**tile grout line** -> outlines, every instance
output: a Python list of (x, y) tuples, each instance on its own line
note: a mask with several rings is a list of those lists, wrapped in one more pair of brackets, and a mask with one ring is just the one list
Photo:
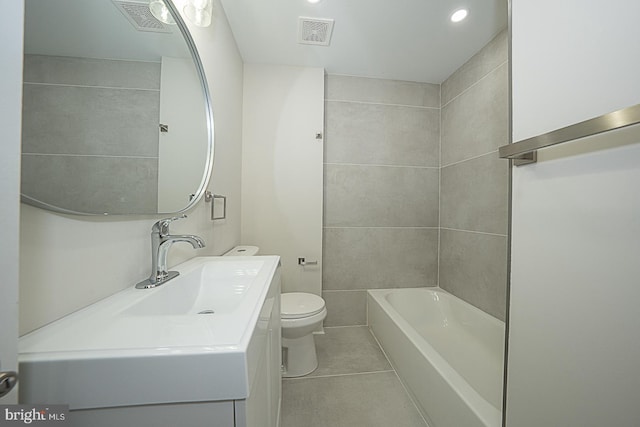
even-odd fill
[(405, 393), (414, 406), (420, 417), (423, 420), (426, 427), (430, 427), (423, 415), (421, 410), (419, 408), (418, 403), (414, 399), (412, 395), (409, 391), (407, 387), (401, 379), (396, 370), (396, 369), (382, 346), (373, 332), (369, 327), (369, 332), (373, 338), (389, 364), (392, 368), (392, 370), (402, 387)]
[(440, 286), (441, 241), (441, 224), (442, 214), (441, 209), (442, 187), (442, 83), (440, 86), (440, 105), (441, 105), (439, 113), (439, 157), (438, 162), (439, 166), (438, 171), (438, 231), (437, 252), (436, 285)]
[[(368, 291), (365, 295), (365, 319), (366, 325), (370, 332), (369, 321), (369, 295)], [(383, 354), (384, 356), (384, 351)], [(385, 357), (386, 359), (386, 354)]]
[(336, 374), (320, 375), (314, 376), (310, 374), (300, 377), (282, 378), (283, 381), (297, 381), (309, 379), (330, 378), (336, 377), (353, 376), (363, 375), (384, 373), (393, 372), (396, 370), (390, 369), (388, 370), (371, 371), (363, 372), (348, 373)]
[(68, 87), (85, 88), (100, 89), (119, 90), (142, 91), (160, 92), (160, 89), (150, 88), (123, 87), (111, 86), (88, 85), (74, 84), (54, 83), (32, 82), (24, 81), (23, 83), (24, 85), (45, 86)]
[(440, 227), (436, 226), (323, 226), (323, 229), (419, 229), (436, 230)]
[(97, 154), (79, 154), (57, 153), (35, 153), (23, 152), (22, 155), (27, 156), (40, 156), (63, 157), (86, 157), (109, 158), (119, 158), (142, 159), (158, 159), (158, 157), (148, 156), (135, 156), (133, 155), (129, 156), (119, 155)]
[[(102, 62), (106, 61), (119, 62), (132, 62), (150, 64), (154, 64), (161, 65), (161, 61), (153, 60), (140, 60), (136, 59), (136, 60), (116, 58), (94, 58), (91, 57), (83, 59), (92, 62)], [(27, 54), (24, 56), (35, 57), (49, 56), (51, 55), (35, 54)], [(56, 56), (59, 58), (61, 56)]]
[[(323, 328), (324, 330), (331, 329), (337, 329), (352, 328), (365, 327), (368, 325), (364, 324), (356, 324), (352, 325), (344, 325), (328, 326), (324, 326)], [(324, 334), (324, 332), (313, 332), (314, 335), (320, 335)]]
[(454, 162), (451, 163), (441, 167), (441, 169), (467, 162), (473, 160), (475, 160), (492, 154), (496, 154), (500, 151), (497, 149), (488, 152), (458, 161)]
[(441, 108), (437, 107), (433, 107), (416, 105), (406, 104), (389, 103), (368, 101), (362, 101), (343, 99), (325, 99), (325, 103), (331, 102), (338, 103), (350, 103), (355, 104), (368, 105), (387, 106), (394, 107), (413, 108), (427, 110), (437, 110)]
[(401, 168), (420, 169), (439, 169), (439, 166), (428, 166), (406, 165), (401, 165), (379, 164), (352, 163), (344, 162), (345, 163), (339, 162), (323, 162), (323, 165), (340, 166), (352, 166), (375, 167)]
[(442, 105), (441, 108), (445, 107), (458, 98), (470, 90), (475, 86), (485, 79), (491, 74), (504, 65), (508, 63), (508, 59), (498, 65), (494, 68), (489, 71), (464, 90), (457, 95), (453, 98), (449, 100), (446, 104)]
[(447, 227), (441, 227), (441, 229), (453, 231), (471, 233), (485, 235), (500, 237), (508, 237), (508, 235), (506, 234), (493, 233), (470, 230), (459, 229)]
[(410, 83), (420, 85), (436, 85), (433, 83), (428, 83), (410, 80), (400, 80), (377, 77), (365, 76), (355, 74), (335, 73), (328, 73), (325, 75), (329, 76), (348, 77), (353, 77), (361, 79), (377, 80), (381, 80), (394, 81), (404, 83)]
[(356, 328), (369, 327), (365, 324), (361, 325), (351, 325), (333, 326), (325, 326), (324, 329), (337, 329), (352, 328)]
[[(354, 292), (356, 291), (361, 292), (366, 291), (369, 289), (374, 289), (372, 288), (364, 288), (360, 289), (356, 289), (354, 290), (348, 289), (336, 289), (332, 290), (332, 289), (323, 290), (324, 293), (324, 291), (331, 292)], [(344, 325), (347, 326), (352, 326), (350, 325)], [(360, 326), (358, 325), (352, 325), (355, 326)]]

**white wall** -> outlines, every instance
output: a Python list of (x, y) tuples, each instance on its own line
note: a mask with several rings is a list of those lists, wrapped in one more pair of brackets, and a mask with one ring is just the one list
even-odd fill
[[(0, 193), (4, 201), (0, 205), (0, 269), (2, 275), (0, 282), (0, 300), (2, 304), (0, 311), (0, 370), (17, 370), (18, 298), (19, 208), (21, 109), (22, 87), (22, 53), (23, 1), (4, 0), (0, 3), (3, 13), (0, 22), (0, 56), (3, 62), (0, 68), (0, 127), (2, 134), (0, 141)], [(17, 403), (16, 391), (2, 398), (2, 404)]]
[[(55, 214), (21, 204), (20, 267), (20, 331), (25, 333), (138, 282), (150, 275), (150, 227), (159, 217), (126, 217), (96, 218), (74, 217)], [(216, 16), (212, 28), (190, 28), (203, 62), (213, 101), (215, 128), (215, 159), (213, 176), (209, 186), (212, 191), (229, 196), (228, 220), (212, 222), (209, 218), (210, 205), (201, 202), (187, 213), (190, 217), (172, 225), (172, 232), (195, 234), (204, 238), (207, 247), (197, 251), (185, 244), (174, 245), (169, 256), (170, 267), (196, 255), (221, 254), (240, 242), (240, 187), (242, 108), (242, 82), (243, 64), (225, 16), (220, 5), (216, 2)], [(180, 10), (181, 1), (175, 1)]]
[[(640, 125), (540, 151), (538, 163), (514, 168), (512, 194), (512, 256), (506, 420), (509, 427), (549, 426), (616, 427), (640, 425), (638, 398), (640, 347), (640, 312), (637, 307), (640, 300), (640, 195), (637, 184), (640, 178)], [(513, 0), (513, 140), (541, 133), (640, 102), (638, 56), (629, 52), (640, 35), (640, 30), (633, 22), (640, 9), (638, 1), (590, 2), (539, 0), (532, 2)]]
[[(324, 69), (246, 64), (244, 76), (242, 198), (242, 243), (260, 246), (262, 254), (276, 254), (282, 257), (283, 292), (300, 291), (321, 294), (322, 246), (323, 142), (315, 137), (317, 133), (323, 133), (324, 113)], [(317, 266), (301, 267), (297, 265), (298, 256), (318, 262)]]
[(518, 47), (511, 52), (514, 67), (513, 94), (513, 129), (514, 141), (531, 137), (626, 107), (637, 104), (640, 91), (640, 57), (637, 53), (638, 47), (637, 17), (640, 13), (640, 2), (633, 0), (614, 0), (594, 2), (579, 0), (554, 1), (550, 0), (534, 1), (512, 0), (512, 33)]

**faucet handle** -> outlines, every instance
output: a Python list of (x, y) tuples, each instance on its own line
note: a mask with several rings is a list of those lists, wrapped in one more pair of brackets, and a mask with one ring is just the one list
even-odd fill
[(157, 232), (161, 235), (169, 235), (169, 227), (170, 223), (176, 220), (182, 219), (188, 217), (184, 213), (183, 215), (175, 217), (168, 218), (162, 219), (158, 221), (154, 224), (152, 228), (152, 232)]

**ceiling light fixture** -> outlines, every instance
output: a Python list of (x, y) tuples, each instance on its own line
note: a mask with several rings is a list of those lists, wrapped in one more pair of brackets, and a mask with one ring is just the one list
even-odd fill
[(307, 0), (308, 3), (313, 4), (317, 4), (321, 2), (323, 0)]
[(161, 0), (149, 0), (149, 8), (153, 16), (160, 21), (166, 24), (175, 25), (176, 23), (165, 3)]
[(213, 13), (213, 0), (187, 0), (187, 2), (183, 9), (186, 17), (195, 25), (201, 27), (207, 27), (211, 24)]
[(460, 22), (466, 18), (468, 14), (468, 10), (466, 9), (458, 9), (450, 16), (451, 21), (455, 23)]

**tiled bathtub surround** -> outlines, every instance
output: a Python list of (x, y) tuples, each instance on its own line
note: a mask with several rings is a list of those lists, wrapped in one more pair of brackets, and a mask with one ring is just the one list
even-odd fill
[[(378, 104), (337, 100), (326, 100), (326, 133), (325, 162), (332, 164), (337, 163), (396, 166), (438, 167), (439, 112), (437, 108), (421, 108), (413, 106)], [(328, 76), (327, 86), (331, 84), (332, 76)]]
[(323, 291), (328, 310), (327, 326), (366, 324), (366, 289), (375, 288), (433, 286), (437, 284), (440, 124), (440, 91), (438, 85), (334, 75), (329, 75), (326, 82), (324, 223), (323, 264)]
[(326, 80), (323, 293), (328, 308), (327, 327), (366, 324), (366, 289), (377, 288), (439, 286), (498, 318), (504, 319), (505, 306), (507, 230), (508, 226), (508, 162), (498, 158), (497, 149), (508, 142), (508, 94), (507, 33), (503, 31), (440, 85), (329, 75)]
[(376, 289), (385, 288), (435, 286), (437, 282), (437, 258), (438, 232), (437, 228), (402, 227), (348, 227), (336, 228), (324, 227), (324, 244), (327, 249), (324, 256), (323, 287), (324, 291), (333, 290)]
[[(126, 213), (157, 211), (158, 161), (158, 132), (160, 85), (160, 63), (32, 55), (26, 55), (24, 64), (22, 185), (24, 193), (36, 195), (39, 200), (47, 201), (50, 194), (65, 198), (63, 205), (77, 211), (87, 211), (88, 207), (82, 204), (82, 200), (95, 199), (91, 206), (104, 206), (103, 210), (118, 213), (118, 206), (126, 206)], [(118, 176), (122, 185), (117, 188), (100, 185), (111, 176)], [(61, 173), (53, 176), (50, 169), (42, 167), (43, 159)]]
[(439, 286), (494, 316), (504, 320), (506, 305), (506, 270), (508, 215), (508, 162), (498, 158), (497, 149), (508, 142), (508, 67), (507, 34), (504, 30), (442, 84), (443, 105), (442, 110), (440, 221), (440, 251)]
[(332, 196), (326, 198), (325, 211), (325, 227), (432, 227), (438, 224), (438, 204), (433, 202), (438, 199), (438, 168), (400, 167), (379, 167), (363, 165), (326, 164), (325, 169), (325, 189)]

